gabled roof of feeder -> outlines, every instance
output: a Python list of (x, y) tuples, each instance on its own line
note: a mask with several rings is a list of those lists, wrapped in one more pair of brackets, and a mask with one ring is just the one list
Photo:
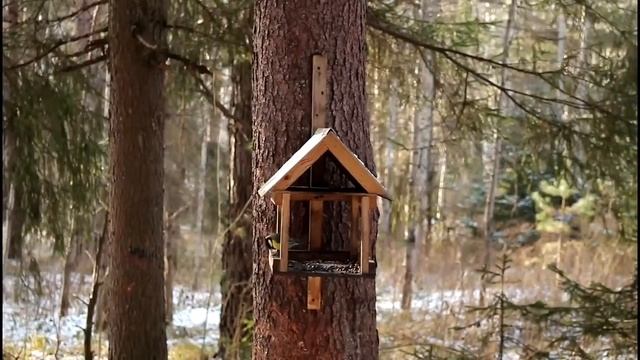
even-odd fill
[(339, 138), (331, 128), (319, 128), (315, 133), (294, 155), (290, 157), (270, 179), (266, 181), (258, 191), (260, 196), (264, 196), (273, 191), (283, 191), (287, 189), (319, 159), (327, 152), (331, 153), (344, 169), (367, 193), (377, 195), (390, 200), (390, 196), (386, 191), (381, 183), (377, 179), (366, 167), (363, 163)]

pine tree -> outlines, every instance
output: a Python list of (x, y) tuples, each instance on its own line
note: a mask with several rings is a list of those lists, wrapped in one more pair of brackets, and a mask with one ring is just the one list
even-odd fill
[(112, 77), (111, 99), (110, 154), (111, 194), (109, 231), (111, 246), (108, 313), (109, 359), (167, 359), (167, 347), (165, 330), (163, 218), (163, 160), (165, 104), (164, 99), (164, 60), (161, 53), (165, 43), (166, 3), (162, 0), (110, 0), (109, 36), (110, 62)]
[[(320, 53), (328, 58), (327, 123), (363, 162), (370, 170), (374, 171), (373, 152), (370, 140), (365, 90), (365, 28), (366, 2), (362, 0), (275, 2), (258, 0), (255, 9), (253, 92), (254, 192), (309, 138), (311, 131), (311, 67), (312, 55)], [(376, 328), (375, 281), (370, 278), (323, 278), (323, 305), (320, 311), (307, 311), (306, 306), (306, 277), (273, 276), (268, 264), (267, 248), (261, 239), (273, 231), (275, 219), (275, 208), (268, 198), (255, 198), (253, 209), (253, 254), (254, 258), (253, 285), (255, 325), (253, 359), (343, 359), (378, 359), (378, 340)], [(342, 245), (343, 239), (348, 239), (349, 226), (343, 226), (350, 214), (342, 205), (324, 210), (333, 211), (323, 226), (334, 248)], [(294, 206), (291, 236), (301, 238), (304, 216), (298, 216)], [(376, 229), (377, 213), (370, 228)]]

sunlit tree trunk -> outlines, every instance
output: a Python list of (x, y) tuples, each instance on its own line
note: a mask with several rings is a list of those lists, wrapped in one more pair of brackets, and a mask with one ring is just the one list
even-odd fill
[[(397, 160), (397, 149), (395, 149), (393, 141), (397, 141), (397, 137), (398, 113), (399, 109), (398, 102), (398, 89), (399, 85), (397, 77), (393, 77), (390, 84), (388, 106), (389, 117), (386, 123), (386, 138), (383, 142), (386, 144), (384, 162), (385, 160), (384, 182), (388, 189), (394, 189), (395, 179), (394, 170), (398, 165)], [(393, 209), (391, 202), (387, 201), (382, 201), (382, 211), (380, 225), (380, 229), (386, 236), (390, 236), (391, 232), (393, 216), (392, 217)]]
[(229, 215), (230, 222), (237, 220), (225, 238), (222, 251), (222, 268), (223, 272), (221, 280), (222, 304), (220, 327), (220, 355), (226, 359), (247, 358), (249, 349), (241, 349), (241, 339), (247, 334), (243, 328), (252, 311), (252, 300), (250, 284), (252, 270), (251, 243), (252, 236), (250, 206), (249, 202), (253, 188), (252, 177), (252, 163), (251, 141), (252, 131), (251, 108), (251, 63), (245, 60), (237, 60), (232, 69), (232, 76), (234, 80), (233, 105), (235, 119), (232, 127), (231, 168), (230, 210)]
[[(418, 87), (416, 112), (414, 116), (413, 135), (413, 145), (411, 179), (411, 188), (410, 192), (411, 210), (409, 215), (408, 236), (405, 259), (405, 273), (403, 286), (401, 306), (404, 311), (410, 309), (413, 290), (413, 281), (416, 264), (417, 249), (425, 249), (426, 255), (430, 246), (431, 228), (431, 198), (430, 194), (432, 190), (431, 181), (431, 175), (433, 167), (432, 160), (433, 128), (433, 122), (435, 91), (435, 84), (433, 71), (435, 58), (432, 52), (424, 52), (419, 60), (418, 69), (419, 82)], [(433, 7), (439, 7), (439, 3), (431, 0), (423, 0), (420, 9), (421, 16), (423, 21), (432, 21), (437, 12), (433, 12)]]
[[(575, 92), (575, 96), (580, 99), (589, 101), (588, 92), (588, 83), (586, 79), (591, 51), (590, 46), (593, 16), (589, 10), (587, 5), (584, 4), (581, 25), (581, 35), (580, 46), (574, 72), (578, 80)], [(584, 164), (587, 160), (585, 148), (580, 138), (574, 135), (574, 154), (579, 162)], [(580, 188), (585, 184), (585, 180), (580, 168), (576, 166), (574, 169)], [(588, 133), (590, 129), (587, 121), (577, 121), (578, 126), (578, 130), (584, 133)], [(587, 110), (576, 110), (576, 118), (584, 118), (588, 116)]]
[[(557, 11), (557, 40), (556, 63), (557, 68), (563, 72), (567, 32), (565, 15), (562, 6), (555, 10)], [(558, 101), (554, 107), (556, 119), (561, 122), (564, 122), (566, 118), (567, 106)], [(564, 100), (565, 96), (563, 93), (565, 88), (564, 84), (563, 77), (559, 75), (558, 80), (556, 94), (556, 98), (560, 100)]]
[[(173, 292), (175, 275), (177, 268), (178, 244), (182, 239), (182, 234), (180, 228), (179, 217), (186, 209), (188, 205), (183, 194), (186, 187), (186, 159), (185, 152), (188, 145), (187, 141), (187, 121), (189, 116), (185, 115), (190, 111), (186, 104), (187, 100), (182, 98), (180, 108), (178, 134), (176, 144), (177, 148), (174, 150), (177, 154), (174, 165), (174, 170), (165, 176), (165, 210), (164, 227), (165, 249), (165, 314), (167, 323), (171, 323), (173, 316)], [(198, 252), (197, 256), (202, 256), (201, 252)], [(169, 152), (169, 147), (164, 150)], [(204, 246), (200, 242), (198, 246)]]
[[(212, 115), (207, 114), (207, 115), (202, 116), (200, 154), (200, 163), (198, 171), (197, 191), (196, 200), (196, 234), (199, 243), (204, 245), (205, 241), (203, 228), (204, 224), (204, 213), (205, 203), (207, 170), (208, 156), (208, 149), (211, 141)], [(211, 256), (210, 246), (207, 246), (207, 254)], [(215, 83), (212, 88), (215, 95)]]
[[(103, 278), (103, 284), (99, 289), (95, 313), (96, 318), (94, 323), (99, 332), (106, 330), (107, 321), (106, 320), (107, 302), (107, 288), (110, 284), (106, 280), (107, 276), (107, 272), (111, 251), (111, 237), (108, 235), (105, 241), (102, 258), (101, 256), (100, 272)], [(111, 79), (108, 65), (106, 66), (103, 73), (104, 79), (103, 87), (102, 91), (103, 97), (102, 111), (106, 122), (110, 124), (110, 112), (109, 108), (110, 94), (110, 85)]]
[[(365, 32), (366, 0), (354, 0), (277, 2), (257, 0), (255, 10), (253, 94), (254, 193), (308, 139), (311, 132), (311, 58), (318, 52), (326, 56), (328, 62), (327, 123), (371, 171), (375, 170), (366, 109), (365, 76)], [(322, 279), (322, 309), (310, 312), (306, 308), (306, 277), (274, 276), (269, 268), (266, 244), (260, 240), (273, 231), (275, 219), (275, 207), (268, 198), (254, 198), (253, 209), (254, 228), (253, 253), (254, 334), (253, 359), (378, 359), (378, 340), (376, 328), (375, 279), (362, 277), (352, 278), (331, 277)], [(337, 249), (348, 238), (350, 213), (347, 206), (336, 204), (331, 216), (325, 217), (324, 229), (331, 234), (330, 248)], [(375, 254), (377, 215), (377, 210), (372, 215), (372, 254)], [(304, 230), (293, 222), (292, 237), (300, 236)]]
[(163, 214), (165, 87), (163, 65), (165, 60), (161, 54), (143, 43), (159, 48), (165, 47), (166, 2), (162, 0), (110, 0), (109, 5), (109, 54), (112, 73), (111, 93), (110, 164), (111, 183), (109, 232), (111, 243), (108, 325), (110, 359), (167, 359), (167, 348), (165, 328)]
[[(495, 117), (491, 125), (491, 140), (483, 142), (483, 150), (482, 154), (483, 158), (484, 179), (486, 192), (485, 205), (483, 221), (483, 235), (485, 239), (485, 246), (484, 265), (488, 266), (490, 262), (490, 257), (491, 237), (495, 230), (494, 214), (496, 193), (499, 176), (499, 169), (502, 143), (499, 134), (499, 123)], [(512, 37), (512, 33), (515, 22), (516, 0), (511, 0), (503, 40), (503, 44), (501, 61), (504, 65), (509, 59), (509, 50)], [(504, 93), (499, 93), (498, 108), (500, 114), (506, 114), (508, 105), (508, 99)], [(501, 70), (499, 82), (503, 88), (507, 83), (506, 71), (504, 67)]]
[[(446, 223), (445, 205), (446, 207), (446, 181), (448, 160), (448, 149), (446, 144), (442, 144), (439, 146), (440, 152), (440, 160), (439, 179), (438, 183), (436, 212), (435, 217), (442, 223)], [(440, 134), (444, 134), (443, 130)]]

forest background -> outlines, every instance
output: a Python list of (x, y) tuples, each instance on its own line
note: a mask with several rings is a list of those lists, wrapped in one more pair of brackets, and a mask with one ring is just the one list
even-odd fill
[[(586, 358), (634, 356), (637, 347), (637, 4), (632, 1), (539, 0), (481, 1), (454, 0), (374, 1), (367, 4), (367, 105), (377, 175), (393, 196), (393, 202), (381, 201), (377, 248), (376, 304), (381, 358), (576, 356)], [(98, 286), (108, 272), (107, 236), (110, 72), (107, 65), (109, 4), (104, 0), (5, 0), (3, 12), (3, 358), (83, 355), (88, 323), (94, 332), (89, 344), (98, 357), (106, 357), (106, 299)], [(188, 0), (168, 2), (165, 84), (164, 223), (166, 323), (170, 358), (198, 358), (201, 354), (226, 353), (228, 358), (245, 357), (252, 339), (251, 271), (252, 129), (251, 108), (253, 1)], [(95, 314), (87, 324), (87, 307)]]

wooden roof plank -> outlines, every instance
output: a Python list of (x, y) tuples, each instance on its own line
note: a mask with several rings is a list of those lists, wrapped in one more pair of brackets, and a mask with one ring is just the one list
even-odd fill
[[(258, 191), (259, 195), (263, 196), (273, 189), (279, 190), (283, 190), (282, 186), (277, 186), (287, 179), (293, 179), (289, 185), (296, 181), (298, 177), (304, 173), (319, 157), (323, 155), (327, 148), (322, 141), (331, 129), (324, 129), (320, 129), (290, 158), (285, 163)], [(305, 168), (294, 172), (299, 174), (295, 177), (293, 173), (290, 173), (297, 168), (303, 167)]]
[(261, 197), (272, 191), (280, 191), (285, 190), (290, 186), (322, 156), (328, 151), (332, 154), (350, 175), (370, 194), (375, 194), (390, 200), (390, 196), (372, 173), (368, 170), (364, 164), (339, 138), (331, 128), (320, 128), (315, 133), (266, 183), (260, 188), (258, 192)]
[(334, 133), (330, 133), (326, 139), (329, 150), (348, 172), (351, 173), (361, 186), (369, 193), (373, 193), (388, 199), (391, 199), (384, 188), (368, 169), (360, 159), (348, 149), (344, 143)]

